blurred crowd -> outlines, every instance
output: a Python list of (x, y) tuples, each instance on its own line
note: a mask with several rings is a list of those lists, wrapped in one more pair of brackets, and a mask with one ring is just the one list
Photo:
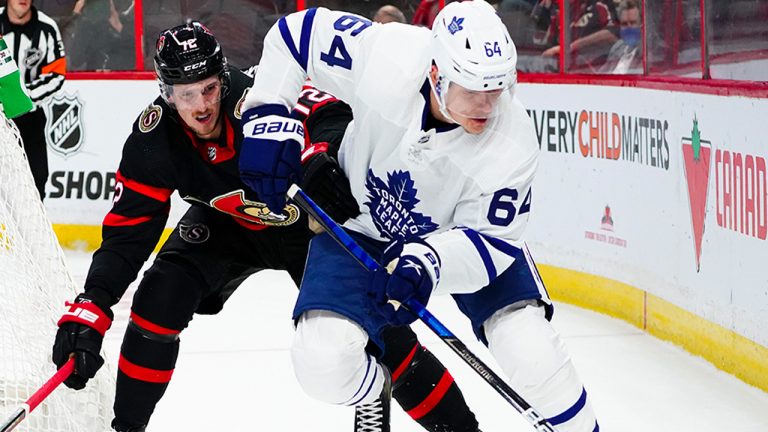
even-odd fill
[[(651, 69), (663, 67), (684, 76), (687, 64), (695, 66), (700, 63), (701, 21), (700, 0), (683, 0), (647, 1), (648, 17), (643, 18), (643, 0), (490, 0), (507, 26), (519, 51), (519, 70), (529, 72), (559, 72), (561, 65), (561, 51), (565, 45), (564, 58), (567, 72), (633, 74), (644, 73), (642, 34), (648, 33), (647, 64)], [(259, 61), (263, 37), (276, 20), (296, 9), (296, 0), (143, 0), (144, 69), (151, 69), (152, 44), (158, 31), (193, 18), (205, 22), (223, 43), (231, 63), (242, 68)], [(35, 7), (49, 15), (59, 24), (68, 54), (68, 70), (135, 70), (134, 0), (34, 0)], [(711, 54), (720, 55), (747, 51), (758, 56), (768, 51), (768, 0), (711, 0), (707, 2)], [(305, 0), (305, 7), (321, 6), (353, 12), (380, 22), (399, 22), (430, 27), (441, 3), (436, 0)], [(560, 9), (565, 13), (565, 32), (560, 31)]]

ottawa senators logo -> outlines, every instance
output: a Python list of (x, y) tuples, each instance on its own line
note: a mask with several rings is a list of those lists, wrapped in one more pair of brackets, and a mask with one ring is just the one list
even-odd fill
[(155, 128), (159, 122), (162, 115), (162, 109), (159, 105), (151, 104), (144, 110), (139, 119), (138, 125), (141, 132), (145, 133), (149, 132)]
[(197, 244), (203, 243), (209, 239), (210, 235), (210, 231), (207, 225), (199, 223), (188, 224), (181, 221), (178, 226), (180, 237), (188, 243)]
[(283, 210), (283, 214), (276, 214), (271, 212), (264, 203), (244, 199), (244, 191), (240, 189), (215, 198), (210, 203), (211, 207), (223, 212), (252, 223), (273, 226), (284, 226), (291, 225), (299, 219), (300, 214), (299, 210), (294, 204), (287, 204)]

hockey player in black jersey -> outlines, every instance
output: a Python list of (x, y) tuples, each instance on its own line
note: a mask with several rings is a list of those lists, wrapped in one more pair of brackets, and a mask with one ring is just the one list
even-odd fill
[[(286, 270), (297, 285), (301, 279), (310, 236), (305, 215), (293, 204), (288, 204), (280, 215), (270, 212), (254, 193), (241, 183), (237, 165), (242, 137), (239, 126), (240, 106), (253, 79), (229, 66), (219, 44), (207, 28), (195, 21), (162, 32), (157, 42), (155, 64), (161, 95), (140, 114), (125, 144), (117, 176), (114, 205), (103, 221), (103, 242), (95, 253), (82, 294), (78, 295), (61, 318), (53, 349), (53, 360), (60, 368), (73, 353), (76, 371), (64, 383), (71, 388), (82, 389), (104, 362), (100, 355), (103, 338), (113, 319), (111, 307), (118, 302), (153, 250), (167, 222), (171, 193), (176, 190), (190, 205), (137, 287), (120, 353), (112, 427), (118, 431), (143, 431), (171, 379), (179, 350), (179, 336), (195, 314), (215, 314), (243, 280), (262, 269)], [(431, 431), (475, 431), (477, 424), (454, 382), (435, 391), (437, 382), (451, 376), (433, 356), (419, 346), (412, 332), (405, 328), (392, 331), (392, 364), (402, 378), (404, 391), (395, 390), (395, 397), (418, 409), (418, 421)], [(347, 179), (327, 176), (328, 160), (318, 158), (308, 161), (307, 177), (322, 176), (332, 193), (323, 193), (322, 186), (313, 190), (321, 204), (331, 207), (345, 188), (334, 184)], [(317, 135), (333, 141), (338, 122), (318, 122)], [(351, 112), (338, 101), (337, 111), (344, 122), (351, 120)]]

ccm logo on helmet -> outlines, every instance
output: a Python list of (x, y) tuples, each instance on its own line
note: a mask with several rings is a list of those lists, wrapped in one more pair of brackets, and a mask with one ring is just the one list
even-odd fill
[(189, 65), (185, 66), (184, 67), (183, 69), (185, 72), (199, 69), (205, 66), (207, 62), (207, 60), (203, 60), (203, 61)]

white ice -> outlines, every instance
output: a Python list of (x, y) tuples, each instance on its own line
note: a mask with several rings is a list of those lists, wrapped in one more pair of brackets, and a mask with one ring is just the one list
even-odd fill
[[(170, 431), (198, 432), (295, 431), (337, 432), (352, 431), (354, 409), (328, 405), (309, 399), (298, 386), (292, 372), (288, 351), (293, 331), (290, 315), (297, 292), (286, 273), (269, 271), (255, 275), (247, 280), (230, 299), (221, 313), (215, 316), (196, 316), (189, 328), (182, 333), (179, 360), (168, 390), (158, 406), (148, 428), (149, 432)], [(557, 304), (553, 323), (563, 336), (594, 405), (603, 432), (768, 432), (768, 394), (739, 380), (675, 346), (657, 339), (622, 321), (565, 304)], [(419, 323), (415, 328), (422, 342), (446, 364), (460, 385), (484, 432), (519, 431), (532, 430), (510, 406), (424, 326)], [(484, 347), (474, 339), (467, 321), (448, 297), (435, 297), (430, 302), (429, 309), (476, 353), (491, 365), (496, 366)], [(115, 370), (133, 291), (132, 287), (116, 309), (116, 320), (105, 341), (108, 361)], [(87, 272), (90, 254), (67, 252), (71, 272), (80, 286)], [(393, 403), (392, 432), (424, 431)]]

